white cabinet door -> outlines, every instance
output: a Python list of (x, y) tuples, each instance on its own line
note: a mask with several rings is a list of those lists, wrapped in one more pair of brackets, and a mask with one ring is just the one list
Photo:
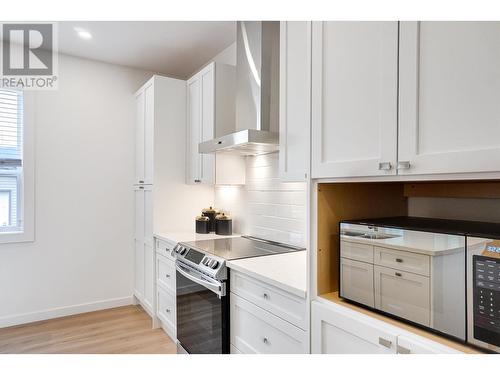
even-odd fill
[(301, 21), (281, 21), (280, 26), (280, 112), (279, 118), (280, 128), (279, 135), (280, 139), (279, 156), (280, 178), (285, 181), (304, 181), (308, 175), (310, 160), (310, 99), (311, 77), (311, 22)]
[(144, 184), (153, 184), (153, 174), (154, 142), (154, 107), (155, 103), (154, 94), (154, 85), (149, 85), (144, 91), (144, 97), (145, 101), (144, 106)]
[(341, 297), (372, 307), (374, 307), (374, 286), (373, 282), (374, 272), (374, 265), (344, 258), (341, 258)]
[(135, 255), (134, 259), (135, 263), (134, 286), (134, 295), (141, 303), (144, 299), (144, 293), (145, 289), (144, 282), (145, 279), (144, 274), (144, 243), (141, 241), (134, 240), (135, 251)]
[(144, 203), (144, 186), (137, 186), (134, 191), (135, 205), (135, 222), (134, 237), (135, 259), (135, 272), (134, 295), (142, 302), (144, 297), (145, 287), (144, 282), (145, 278), (144, 273), (144, 224), (145, 220)]
[(374, 266), (375, 302), (375, 308), (426, 326), (430, 326), (430, 282), (428, 277), (380, 266)]
[(140, 184), (144, 183), (144, 168), (145, 162), (144, 158), (145, 154), (145, 146), (144, 142), (145, 134), (145, 107), (144, 109), (145, 102), (145, 98), (144, 91), (139, 92), (135, 97), (136, 103), (136, 132), (135, 163), (135, 184)]
[(215, 162), (215, 155), (201, 154), (198, 151), (198, 146), (200, 142), (206, 141), (214, 138), (215, 107), (215, 65), (212, 63), (187, 81), (188, 93), (188, 161), (188, 183), (201, 183), (214, 184)]
[(198, 152), (198, 145), (201, 138), (201, 82), (196, 75), (187, 82), (188, 100), (188, 138), (188, 179), (187, 183), (201, 183), (201, 156)]
[(419, 174), (500, 171), (500, 76), (500, 22), (400, 22), (400, 56), (399, 141), (398, 162), (409, 162), (410, 168), (398, 170), (400, 174)]
[(397, 353), (400, 354), (462, 354), (464, 353), (449, 347), (416, 335), (410, 334), (412, 333), (409, 333), (398, 336), (397, 347)]
[[(210, 140), (214, 138), (215, 114), (215, 66), (210, 64), (210, 69), (203, 69), (200, 79), (201, 81), (201, 111), (202, 115), (201, 122), (201, 131), (199, 143)], [(201, 182), (207, 184), (214, 184), (215, 162), (215, 155), (211, 154), (201, 154)]]
[(152, 315), (154, 311), (154, 287), (155, 283), (154, 260), (154, 248), (148, 244), (144, 244), (144, 292), (143, 305), (147, 311)]
[(397, 151), (398, 22), (314, 22), (312, 30), (312, 177), (317, 178), (389, 175), (396, 174), (395, 167)]
[(331, 303), (325, 303), (313, 301), (311, 305), (311, 320), (312, 318), (311, 345), (312, 353), (317, 354), (392, 354), (396, 353), (396, 347), (398, 330), (382, 322), (372, 319), (350, 309)]
[(152, 185), (135, 186), (134, 196), (135, 194), (135, 233), (134, 237), (135, 251), (135, 280), (134, 295), (138, 298), (149, 313), (153, 313), (154, 289), (154, 258), (153, 219)]

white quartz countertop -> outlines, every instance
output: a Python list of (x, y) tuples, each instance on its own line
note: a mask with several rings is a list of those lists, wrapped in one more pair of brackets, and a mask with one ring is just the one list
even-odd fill
[(235, 270), (250, 276), (261, 281), (275, 286), (302, 298), (306, 298), (307, 292), (307, 252), (303, 250), (288, 253), (249, 258), (230, 261), (226, 262), (228, 267)]
[(227, 238), (240, 237), (240, 234), (226, 235), (218, 235), (214, 233), (205, 234), (201, 234), (194, 232), (173, 232), (155, 233), (153, 237), (159, 238), (158, 239), (177, 243), (182, 242), (189, 242), (203, 240), (208, 240), (222, 238)]

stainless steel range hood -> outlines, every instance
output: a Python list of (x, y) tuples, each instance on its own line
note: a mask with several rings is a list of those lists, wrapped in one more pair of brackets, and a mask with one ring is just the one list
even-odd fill
[(237, 23), (237, 64), (236, 68), (237, 82), (235, 132), (199, 144), (199, 153), (229, 152), (244, 155), (258, 155), (278, 151), (279, 147), (278, 126), (279, 117), (278, 113), (279, 99), (279, 22), (242, 21)]

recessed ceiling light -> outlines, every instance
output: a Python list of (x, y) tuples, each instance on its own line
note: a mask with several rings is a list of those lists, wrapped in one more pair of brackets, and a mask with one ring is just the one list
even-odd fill
[(85, 40), (89, 40), (92, 39), (92, 34), (88, 31), (84, 29), (79, 27), (75, 27), (74, 29), (77, 33), (77, 35), (81, 38)]

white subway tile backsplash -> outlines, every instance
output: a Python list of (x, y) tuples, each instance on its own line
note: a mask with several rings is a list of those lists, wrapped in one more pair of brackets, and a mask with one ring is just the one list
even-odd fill
[(237, 220), (239, 229), (242, 233), (274, 241), (305, 247), (306, 213), (306, 183), (283, 183), (279, 178), (278, 153), (246, 158), (246, 186), (240, 190), (234, 190), (239, 194), (236, 198), (232, 195), (230, 200), (229, 195), (223, 188), (216, 188), (216, 204), (218, 208), (223, 208), (233, 212), (233, 220)]

